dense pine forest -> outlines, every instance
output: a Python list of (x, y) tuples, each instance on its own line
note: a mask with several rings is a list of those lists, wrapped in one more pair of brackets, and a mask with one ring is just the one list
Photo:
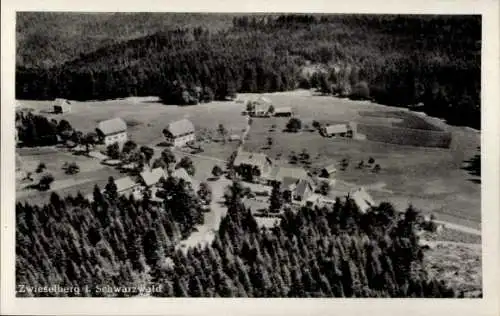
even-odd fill
[[(306, 15), (275, 15), (137, 14), (135, 19), (133, 14), (49, 14), (43, 18), (34, 13), (18, 14), (17, 46), (16, 97), (22, 99), (51, 99), (57, 97), (79, 100), (102, 99), (151, 95), (160, 96), (165, 103), (178, 104), (194, 104), (231, 98), (238, 92), (268, 92), (289, 90), (299, 88), (317, 88), (321, 93), (356, 99), (370, 99), (380, 103), (404, 107), (421, 104), (420, 110), (432, 115), (444, 118), (452, 124), (480, 127), (480, 82), (481, 20), (479, 16)], [(127, 25), (122, 32), (119, 25)]]
[[(430, 278), (423, 267), (422, 261), (425, 254), (419, 245), (415, 229), (418, 212), (410, 206), (402, 216), (389, 204), (384, 202), (363, 215), (350, 199), (343, 201), (338, 199), (333, 207), (312, 209), (305, 207), (297, 211), (285, 210), (280, 224), (271, 229), (259, 228), (251, 212), (245, 209), (241, 201), (244, 191), (240, 183), (235, 182), (227, 188), (225, 197), (228, 213), (223, 219), (213, 242), (207, 246), (200, 246), (183, 251), (175, 247), (180, 239), (184, 238), (200, 220), (195, 196), (189, 187), (168, 178), (164, 183), (174, 194), (165, 201), (163, 206), (153, 206), (147, 197), (142, 201), (117, 197), (108, 190), (102, 195), (97, 187), (94, 192), (94, 201), (90, 202), (81, 196), (61, 198), (54, 192), (49, 204), (41, 207), (19, 203), (16, 208), (16, 277), (17, 285), (32, 286), (88, 287), (88, 292), (68, 293), (69, 296), (137, 296), (138, 291), (105, 294), (95, 289), (105, 288), (155, 285), (160, 290), (150, 294), (156, 296), (177, 297), (453, 297), (460, 295), (442, 281)], [(39, 293), (19, 292), (21, 296), (53, 296), (53, 293)]]

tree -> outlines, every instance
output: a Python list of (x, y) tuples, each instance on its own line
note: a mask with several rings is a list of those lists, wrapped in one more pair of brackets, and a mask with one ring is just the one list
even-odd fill
[(122, 154), (125, 156), (127, 156), (131, 154), (136, 150), (138, 146), (134, 141), (130, 140), (129, 140), (125, 142), (122, 149)]
[(38, 185), (39, 190), (44, 191), (49, 190), (50, 188), (50, 186), (54, 180), (54, 176), (52, 174), (48, 173), (46, 174), (44, 174), (40, 179)]
[(372, 164), (376, 161), (375, 160), (373, 157), (369, 157), (368, 163), (371, 165)]
[(314, 127), (317, 131), (318, 130), (321, 128), (321, 125), (318, 121), (314, 120), (312, 122), (313, 129)]
[(357, 168), (358, 169), (363, 169), (364, 167), (364, 161), (362, 160), (358, 163)]
[(278, 182), (273, 182), (271, 194), (270, 199), (269, 211), (272, 213), (276, 213), (279, 212), (282, 206), (283, 201), (283, 197), (280, 188), (280, 183)]
[(199, 186), (199, 189), (197, 193), (199, 198), (207, 205), (211, 203), (212, 197), (212, 192), (210, 186), (205, 182), (201, 182)]
[(255, 111), (255, 104), (251, 101), (247, 101), (246, 105), (246, 109), (247, 113), (251, 113)]
[(179, 168), (184, 168), (190, 176), (194, 176), (196, 170), (192, 161), (188, 156), (184, 156), (179, 162), (176, 166), (177, 170)]
[(367, 81), (362, 81), (360, 82), (355, 84), (352, 89), (351, 93), (349, 97), (352, 99), (357, 100), (366, 100), (370, 99), (370, 92)]
[(175, 156), (172, 151), (168, 148), (165, 148), (161, 153), (161, 158), (167, 167), (168, 166), (171, 164), (176, 162), (176, 160)]
[(45, 163), (41, 162), (40, 162), (37, 167), (35, 171), (37, 173), (42, 173), (46, 168), (46, 167)]
[(140, 149), (140, 151), (144, 156), (146, 164), (148, 164), (149, 165), (151, 160), (154, 155), (154, 149), (151, 148), (147, 146), (141, 146)]
[(212, 170), (212, 175), (216, 178), (218, 179), (223, 173), (223, 170), (217, 165), (215, 165)]
[(346, 170), (349, 165), (349, 160), (346, 158), (345, 158), (341, 160), (341, 170), (344, 171)]
[(269, 148), (273, 145), (273, 138), (271, 137), (267, 137), (267, 144)]
[(327, 181), (322, 181), (320, 185), (319, 190), (320, 194), (325, 195), (323, 196), (328, 196), (328, 195), (330, 191), (330, 183)]
[(111, 175), (108, 179), (108, 183), (106, 184), (104, 192), (109, 199), (112, 200), (116, 199), (118, 196), (117, 187), (112, 176)]
[(267, 112), (271, 114), (274, 114), (275, 110), (275, 108), (272, 104), (270, 105), (269, 106)]
[(118, 143), (116, 141), (115, 143), (108, 145), (106, 149), (107, 156), (111, 158), (112, 159), (119, 159), (120, 157), (120, 148)]
[(226, 141), (226, 137), (228, 132), (227, 131), (223, 124), (219, 124), (217, 130), (220, 136), (223, 138), (223, 142), (225, 143)]
[(381, 169), (381, 168), (379, 164), (377, 164), (374, 166), (372, 171), (375, 173), (379, 173)]
[(297, 132), (301, 129), (302, 125), (302, 123), (300, 119), (296, 118), (291, 118), (286, 125), (286, 130), (290, 132)]
[(86, 154), (88, 154), (91, 146), (93, 147), (98, 142), (98, 138), (96, 133), (95, 132), (91, 132), (87, 134), (82, 138), (82, 142), (85, 146), (86, 150)]
[(68, 174), (72, 175), (78, 173), (80, 171), (80, 167), (78, 166), (76, 162), (71, 162), (73, 163), (68, 164), (65, 170), (65, 173)]

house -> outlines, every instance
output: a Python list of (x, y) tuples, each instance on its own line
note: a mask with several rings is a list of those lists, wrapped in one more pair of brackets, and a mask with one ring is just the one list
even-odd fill
[(274, 111), (274, 116), (277, 117), (289, 117), (293, 115), (293, 111), (292, 111), (291, 107), (279, 107), (281, 108), (276, 108)]
[(71, 108), (71, 102), (65, 99), (57, 98), (54, 101), (53, 108), (53, 112), (57, 114), (65, 113), (70, 112)]
[(166, 177), (165, 173), (163, 169), (159, 167), (154, 169), (141, 172), (139, 176), (139, 180), (141, 184), (147, 187), (151, 187), (156, 185), (160, 180), (163, 176), (164, 179)]
[(134, 181), (131, 177), (127, 176), (119, 179), (116, 179), (114, 182), (116, 186), (117, 190), (117, 193), (123, 195), (127, 195), (132, 194), (139, 191), (139, 184)]
[(375, 206), (375, 202), (365, 189), (361, 187), (350, 192), (348, 196), (357, 205), (359, 209), (362, 213), (366, 213), (372, 206)]
[(340, 136), (344, 137), (347, 135), (348, 129), (346, 124), (335, 124), (331, 125), (328, 125), (321, 128), (320, 131), (321, 135), (325, 137), (331, 137)]
[(327, 166), (322, 169), (321, 169), (320, 173), (320, 177), (325, 178), (329, 178), (335, 174), (337, 170), (336, 169), (335, 164), (334, 164)]
[(253, 117), (270, 117), (270, 113), (269, 110), (272, 103), (268, 98), (264, 97), (261, 97), (256, 100), (252, 101), (250, 101), (253, 106), (253, 110), (247, 114)]
[(127, 135), (127, 126), (126, 122), (122, 119), (117, 117), (109, 120), (101, 121), (96, 128), (96, 132), (99, 138), (101, 143), (103, 143), (107, 146), (115, 143), (122, 144), (126, 142), (128, 138)]
[(303, 179), (307, 180), (311, 178), (310, 177), (305, 169), (296, 167), (287, 167), (275, 166), (268, 175), (265, 179), (269, 185), (273, 183), (271, 182), (277, 181), (283, 183), (285, 178), (289, 178), (297, 180)]
[(241, 175), (241, 165), (248, 165), (257, 169), (259, 173), (259, 177), (263, 178), (267, 176), (271, 170), (272, 162), (270, 158), (266, 155), (262, 153), (253, 153), (249, 152), (239, 151), (237, 155), (234, 160), (233, 165), (235, 171)]
[(195, 141), (195, 130), (194, 126), (191, 121), (187, 119), (183, 119), (171, 123), (162, 131), (165, 137), (167, 142), (173, 146), (178, 147), (184, 146), (189, 142)]

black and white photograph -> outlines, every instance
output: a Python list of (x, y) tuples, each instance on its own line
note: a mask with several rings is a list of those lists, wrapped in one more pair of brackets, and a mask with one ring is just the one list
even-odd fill
[(14, 99), (1, 107), (13, 107), (15, 160), (10, 172), (15, 175), (14, 235), (15, 298), (147, 298), (153, 300), (172, 298), (319, 298), (335, 300), (345, 298), (431, 298), (480, 299), (484, 298), (482, 207), (483, 173), (496, 170), (482, 170), (482, 73), (483, 19), (481, 14), (387, 14), (275, 12), (99, 12), (43, 10), (15, 12), (15, 66)]

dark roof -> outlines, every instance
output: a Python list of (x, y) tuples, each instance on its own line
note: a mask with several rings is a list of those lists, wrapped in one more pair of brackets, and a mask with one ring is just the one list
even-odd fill
[(193, 124), (192, 123), (192, 122), (187, 119), (182, 119), (177, 121), (176, 121), (169, 124), (166, 129), (173, 137), (177, 136), (190, 133), (194, 133), (195, 129)]
[(126, 131), (127, 129), (127, 125), (125, 121), (123, 119), (119, 118), (114, 118), (108, 120), (102, 121), (98, 124), (97, 129), (103, 133), (105, 135), (110, 135)]

